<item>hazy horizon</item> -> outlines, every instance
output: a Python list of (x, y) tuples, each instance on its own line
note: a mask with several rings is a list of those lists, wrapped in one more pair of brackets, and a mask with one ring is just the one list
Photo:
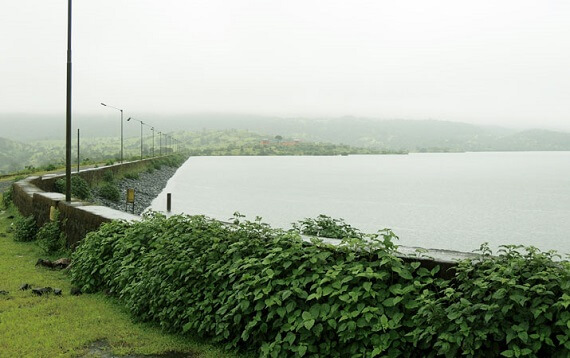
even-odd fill
[[(200, 113), (219, 113), (286, 118), (336, 118), (346, 116), (387, 119), (437, 120), (522, 129), (539, 128), (570, 131), (570, 106), (566, 105), (570, 94), (570, 47), (566, 44), (570, 35), (570, 3), (563, 1), (511, 0), (464, 3), (448, 0), (394, 2), (357, 0), (349, 2), (337, 0), (270, 2), (259, 0), (203, 0), (166, 3), (143, 0), (101, 1), (95, 2), (75, 2), (73, 6), (73, 118), (94, 117), (109, 120), (118, 116), (117, 110), (100, 106), (101, 102), (125, 109), (125, 117), (168, 117)], [(0, 77), (3, 83), (0, 95), (0, 124), (9, 121), (8, 114), (23, 113), (51, 116), (65, 116), (65, 90), (67, 2), (30, 1), (6, 3), (0, 16), (0, 30), (7, 35), (0, 45)]]

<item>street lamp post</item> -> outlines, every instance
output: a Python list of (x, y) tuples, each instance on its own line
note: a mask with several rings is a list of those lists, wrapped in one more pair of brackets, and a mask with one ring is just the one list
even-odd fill
[(77, 173), (81, 172), (80, 171), (80, 130), (78, 127), (77, 132)]
[(122, 164), (123, 160), (123, 109), (122, 109), (115, 107), (102, 103), (100, 104), (103, 106), (104, 106), (112, 108), (120, 111), (121, 115), (121, 138), (120, 157), (120, 161)]
[(145, 124), (141, 121), (131, 117), (130, 117), (126, 120), (129, 121), (132, 119), (136, 121), (140, 122), (141, 141), (140, 152), (141, 160), (143, 160), (143, 124)]
[(151, 128), (153, 135), (153, 139), (152, 144), (153, 142), (152, 149), (152, 157), (156, 156), (155, 155), (155, 151), (154, 142), (155, 144), (154, 135), (154, 127), (151, 127)]
[(159, 130), (158, 134), (159, 132), (159, 156), (163, 155), (162, 154), (162, 134)]
[(72, 120), (71, 114), (72, 100), (71, 102), (72, 88), (72, 67), (71, 46), (72, 24), (72, 0), (68, 0), (68, 25), (67, 48), (67, 65), (66, 98), (66, 182), (65, 195), (67, 203), (71, 201), (71, 132), (72, 128), (71, 124)]

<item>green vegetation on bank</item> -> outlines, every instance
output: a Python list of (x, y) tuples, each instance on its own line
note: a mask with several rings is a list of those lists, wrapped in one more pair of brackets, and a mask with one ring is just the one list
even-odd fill
[[(214, 358), (234, 356), (215, 347), (185, 336), (163, 333), (159, 328), (143, 323), (134, 323), (127, 312), (113, 299), (103, 294), (70, 296), (71, 283), (68, 272), (43, 268), (35, 265), (38, 258), (60, 258), (56, 256), (47, 256), (35, 242), (18, 242), (14, 240), (14, 219), (10, 218), (17, 215), (13, 206), (7, 209), (0, 207), (0, 357), (76, 357), (86, 355), (90, 350), (94, 356), (99, 356), (98, 349), (116, 355), (135, 355), (164, 354), (170, 352), (185, 352), (194, 357)], [(60, 297), (52, 293), (36, 297), (30, 290), (20, 290), (21, 286), (26, 283), (34, 287), (49, 287), (62, 289), (63, 293)]]
[[(452, 281), (436, 277), (438, 269), (428, 270), (416, 262), (406, 262), (395, 256), (394, 234), (388, 229), (373, 235), (363, 234), (342, 221), (323, 217), (299, 221), (297, 229), (287, 232), (271, 228), (259, 221), (249, 222), (236, 215), (234, 225), (227, 225), (199, 216), (173, 216), (169, 218), (159, 214), (150, 214), (144, 221), (135, 223), (115, 222), (103, 225), (99, 231), (88, 234), (73, 256), (72, 281), (85, 292), (108, 292), (118, 298), (137, 319), (155, 323), (166, 330), (210, 338), (232, 350), (251, 351), (261, 356), (364, 357), (382, 356), (403, 357), (467, 356), (510, 357), (567, 357), (570, 353), (570, 265), (568, 261), (556, 261), (553, 253), (543, 253), (533, 248), (505, 247), (496, 258), (483, 245), (480, 260), (460, 262)], [(341, 245), (333, 246), (317, 241), (305, 243), (299, 234), (324, 233), (343, 238)]]
[(299, 141), (292, 137), (284, 137), (280, 135), (271, 136), (263, 135), (244, 130), (219, 130), (217, 131), (181, 132), (176, 135), (184, 144), (184, 148), (193, 156), (229, 156), (233, 155), (250, 156), (283, 155), (337, 155), (360, 154), (406, 154), (404, 151), (385, 150), (376, 148), (363, 148), (340, 144), (313, 142), (305, 140)]
[[(297, 142), (292, 137), (284, 138), (279, 135), (269, 136), (243, 130), (212, 130), (191, 132), (187, 131), (181, 131), (170, 134), (178, 140), (176, 146), (167, 146), (155, 139), (154, 155), (158, 157), (176, 152), (182, 152), (192, 155), (332, 155), (355, 154), (381, 154), (404, 153), (406, 151), (392, 150), (384, 150), (376, 148), (360, 148), (343, 144), (317, 143), (306, 140)], [(0, 173), (17, 172), (25, 176), (38, 171), (50, 171), (64, 168), (64, 153), (62, 149), (65, 143), (61, 140), (44, 140), (26, 144), (16, 142), (0, 138), (0, 148), (5, 159), (0, 158)], [(118, 161), (118, 147), (116, 138), (84, 138), (81, 145), (81, 165), (90, 165), (111, 164)], [(140, 160), (140, 141), (138, 137), (124, 139), (124, 154), (125, 160)], [(143, 158), (153, 157), (152, 137), (144, 137), (143, 142)], [(75, 153), (72, 153), (74, 169), (76, 166)], [(18, 158), (17, 160), (9, 159), (11, 157)]]
[(233, 155), (240, 156), (266, 156), (289, 155), (307, 155), (311, 156), (320, 155), (338, 155), (361, 154), (408, 154), (405, 152), (385, 151), (368, 148), (358, 148), (345, 145), (341, 145), (318, 143), (291, 142), (293, 144), (272, 143), (268, 144), (234, 145), (230, 145), (214, 148), (204, 148), (190, 149), (189, 154), (195, 156), (229, 156)]

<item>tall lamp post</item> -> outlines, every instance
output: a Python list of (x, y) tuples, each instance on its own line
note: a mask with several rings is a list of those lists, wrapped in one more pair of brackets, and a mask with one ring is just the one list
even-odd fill
[(68, 25), (67, 48), (67, 78), (66, 85), (67, 83), (66, 92), (66, 183), (65, 194), (67, 203), (71, 201), (71, 129), (71, 109), (72, 81), (72, 69), (71, 46), (72, 24), (72, 0), (68, 0)]
[(162, 154), (162, 141), (161, 143), (162, 138), (162, 134), (159, 130), (158, 135), (159, 133), (159, 156), (163, 155)]
[(127, 120), (127, 121), (134, 120), (140, 122), (140, 129), (141, 141), (140, 152), (141, 160), (143, 160), (143, 124), (145, 124), (141, 121), (131, 117), (130, 116)]
[(121, 138), (120, 157), (120, 161), (122, 164), (123, 160), (123, 109), (122, 109), (115, 107), (102, 103), (100, 104), (103, 106), (104, 106), (115, 109), (120, 111), (121, 115)]
[(152, 149), (152, 157), (156, 156), (155, 155), (155, 151), (154, 142), (155, 144), (154, 135), (154, 127), (151, 127), (152, 132), (153, 134)]

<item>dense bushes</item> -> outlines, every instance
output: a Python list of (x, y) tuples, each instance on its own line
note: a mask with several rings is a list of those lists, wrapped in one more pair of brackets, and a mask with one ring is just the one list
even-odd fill
[(20, 215), (17, 215), (13, 225), (14, 237), (16, 241), (26, 242), (31, 241), (37, 241), (39, 246), (48, 254), (52, 254), (65, 248), (66, 242), (65, 234), (60, 229), (59, 214), (56, 210), (53, 221), (48, 221), (38, 228), (36, 221), (33, 215), (25, 217)]
[(439, 353), (452, 358), (462, 353), (477, 357), (483, 351), (492, 356), (499, 352), (506, 357), (532, 356), (543, 357), (570, 357), (570, 266), (568, 262), (556, 262), (552, 252), (542, 253), (532, 247), (524, 249), (519, 246), (504, 246), (499, 257), (492, 257), (489, 249), (484, 244), (482, 259), (476, 265), (466, 260), (460, 263), (454, 280), (436, 291), (425, 291), (419, 300), (421, 308), (413, 321), (418, 325), (412, 336), (423, 348), (434, 347), (431, 357)]
[(13, 224), (14, 234), (14, 238), (16, 241), (20, 241), (24, 242), (31, 241), (35, 240), (38, 229), (34, 216), (32, 215), (25, 217), (18, 214), (15, 219)]
[[(430, 280), (428, 271), (404, 263), (390, 253), (392, 233), (387, 231), (378, 237), (372, 252), (354, 251), (355, 241), (337, 248), (318, 243), (311, 245), (302, 242), (297, 234), (274, 230), (263, 224), (246, 222), (230, 227), (199, 217), (174, 216), (169, 219), (156, 215), (140, 223), (128, 224), (119, 222), (104, 225), (99, 232), (89, 234), (74, 255), (73, 281), (86, 293), (104, 289), (121, 297), (134, 315), (144, 320), (153, 320), (169, 330), (194, 332), (225, 343), (230, 347), (259, 349), (267, 355), (316, 354), (322, 356), (363, 354), (374, 351), (400, 355), (410, 343), (406, 333), (411, 330), (410, 312), (416, 307), (413, 299)], [(414, 283), (412, 272), (426, 279)]]
[(101, 197), (114, 202), (118, 202), (120, 199), (120, 192), (118, 188), (116, 183), (112, 182), (104, 182), (97, 190), (98, 193)]
[(13, 197), (13, 188), (11, 185), (6, 191), (2, 193), (2, 203), (3, 207), (7, 209), (8, 208), (12, 205)]
[[(71, 178), (71, 196), (84, 200), (91, 199), (91, 191), (88, 183), (82, 178), (74, 174)], [(66, 187), (66, 178), (62, 178), (55, 181), (54, 186), (54, 191), (61, 193), (65, 193)]]
[(53, 221), (49, 221), (44, 224), (38, 231), (36, 235), (36, 239), (39, 245), (43, 250), (47, 254), (52, 254), (62, 250), (65, 248), (67, 242), (65, 233), (60, 230), (59, 214), (56, 210)]
[(364, 234), (349, 224), (348, 224), (342, 219), (331, 218), (331, 217), (324, 215), (319, 215), (316, 219), (308, 218), (301, 220), (296, 223), (293, 223), (293, 229), (305, 235), (309, 235), (321, 237), (341, 239), (350, 238), (362, 238)]
[(340, 246), (335, 247), (316, 241), (310, 244), (302, 241), (298, 233), (275, 230), (259, 222), (237, 222), (233, 227), (201, 217), (174, 216), (169, 218), (155, 214), (142, 221), (137, 223), (115, 222), (103, 225), (100, 230), (89, 234), (75, 253), (71, 280), (85, 292), (104, 290), (118, 296), (137, 318), (147, 321), (155, 321), (165, 329), (211, 337), (231, 348), (256, 350), (261, 356), (413, 356), (458, 355), (475, 356), (568, 355), (570, 350), (565, 346), (570, 327), (567, 307), (570, 302), (567, 262), (552, 262), (550, 255), (532, 251), (524, 257), (507, 251), (497, 258), (486, 255), (480, 263), (461, 262), (455, 280), (447, 281), (433, 277), (437, 270), (429, 271), (416, 262), (407, 263), (394, 256), (393, 233), (388, 230), (361, 238), (346, 239)]

